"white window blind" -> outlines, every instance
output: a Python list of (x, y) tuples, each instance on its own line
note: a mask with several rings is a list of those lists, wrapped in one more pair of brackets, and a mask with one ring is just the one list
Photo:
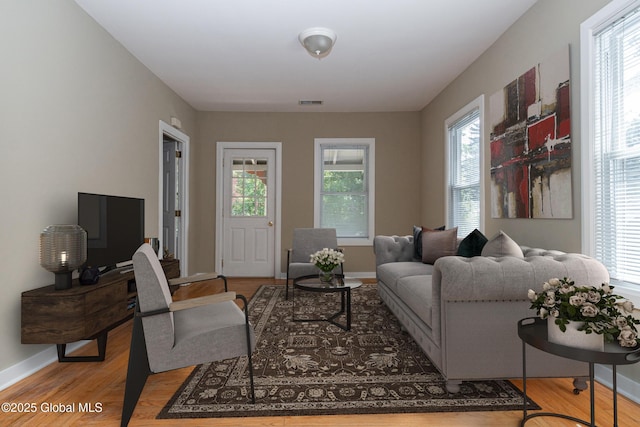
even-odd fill
[(448, 126), (449, 153), (448, 206), (448, 227), (458, 226), (458, 236), (465, 236), (475, 229), (480, 227), (480, 112), (479, 108), (475, 108)]
[(640, 14), (640, 9), (636, 9), (594, 34), (594, 67), (593, 71), (594, 117), (594, 149), (593, 153), (595, 180), (594, 215), (594, 255), (605, 264), (612, 278), (627, 282), (640, 283)]
[(315, 204), (314, 223), (315, 227), (335, 228), (339, 245), (371, 245), (374, 235), (374, 154), (375, 140), (371, 138), (345, 138), (341, 139), (319, 138), (315, 140)]

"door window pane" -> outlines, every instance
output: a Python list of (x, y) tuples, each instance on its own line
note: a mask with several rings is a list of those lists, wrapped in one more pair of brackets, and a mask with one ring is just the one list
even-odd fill
[(262, 217), (266, 216), (267, 206), (267, 159), (239, 158), (234, 158), (232, 161), (232, 187), (231, 216), (238, 217)]

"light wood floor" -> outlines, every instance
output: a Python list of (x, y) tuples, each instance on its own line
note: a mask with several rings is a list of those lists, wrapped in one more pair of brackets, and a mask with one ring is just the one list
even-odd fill
[[(0, 426), (36, 426), (53, 425), (114, 426), (119, 425), (126, 374), (132, 322), (129, 321), (110, 332), (105, 362), (83, 363), (53, 363), (22, 381), (0, 392), (0, 402), (10, 402), (16, 408), (23, 404), (33, 404), (35, 413), (0, 413)], [(148, 380), (130, 423), (131, 426), (204, 426), (327, 426), (457, 426), (461, 427), (480, 426), (519, 426), (522, 416), (522, 411), (413, 414), (246, 418), (212, 419), (157, 420), (155, 417), (193, 369), (185, 369), (153, 375)], [(589, 392), (584, 392), (577, 396), (572, 393), (571, 379), (528, 380), (528, 394), (547, 412), (568, 413), (583, 419), (589, 419)], [(596, 421), (599, 426), (612, 426), (612, 393), (606, 387), (596, 384)], [(619, 426), (630, 427), (640, 425), (640, 406), (624, 398), (619, 397)], [(261, 284), (283, 282), (270, 279), (230, 279), (229, 288), (250, 298)], [(181, 288), (176, 292), (175, 299), (199, 296), (219, 289), (217, 285), (200, 285)], [(555, 418), (537, 418), (529, 421), (526, 426), (576, 426), (576, 423)], [(47, 412), (42, 411), (55, 404), (75, 405), (71, 413)], [(92, 413), (79, 411), (79, 404), (101, 405), (101, 411)], [(77, 350), (76, 355), (96, 353), (94, 343)], [(513, 380), (514, 385), (521, 386), (521, 380)]]

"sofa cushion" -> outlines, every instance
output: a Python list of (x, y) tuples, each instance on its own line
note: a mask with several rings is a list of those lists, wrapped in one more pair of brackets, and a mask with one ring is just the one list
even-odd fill
[(398, 280), (404, 277), (430, 275), (434, 269), (432, 265), (425, 264), (418, 262), (392, 262), (377, 266), (377, 276), (378, 280), (384, 282), (393, 292), (397, 292), (397, 284)]
[(432, 264), (440, 257), (455, 255), (457, 246), (457, 227), (456, 227), (442, 231), (437, 231), (433, 230), (429, 231), (423, 231), (422, 236), (422, 259), (423, 263)]
[(480, 256), (482, 252), (483, 247), (489, 241), (484, 234), (477, 229), (475, 229), (461, 241), (458, 247), (457, 254), (458, 256), (469, 257)]
[(511, 256), (520, 258), (524, 258), (522, 250), (518, 244), (510, 238), (507, 234), (501, 230), (491, 238), (484, 246), (482, 250), (481, 255), (485, 257), (494, 257)]
[(397, 281), (397, 286), (396, 293), (409, 308), (423, 321), (431, 328), (432, 326), (432, 275), (417, 276), (405, 277)]

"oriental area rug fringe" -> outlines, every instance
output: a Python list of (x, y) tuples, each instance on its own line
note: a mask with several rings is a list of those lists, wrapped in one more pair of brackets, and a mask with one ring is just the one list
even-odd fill
[[(522, 410), (523, 394), (509, 381), (483, 381), (463, 382), (459, 393), (448, 393), (442, 376), (379, 298), (375, 284), (366, 284), (352, 291), (352, 327), (349, 332), (325, 321), (292, 322), (292, 297), (285, 301), (283, 285), (262, 285), (249, 303), (251, 322), (256, 332), (256, 347), (253, 357), (256, 403), (250, 404), (247, 356), (198, 366), (159, 414), (158, 418), (194, 418), (315, 415)], [(295, 298), (296, 317), (318, 318), (339, 311), (340, 295), (296, 291)], [(534, 402), (529, 401), (528, 409), (540, 409)]]

